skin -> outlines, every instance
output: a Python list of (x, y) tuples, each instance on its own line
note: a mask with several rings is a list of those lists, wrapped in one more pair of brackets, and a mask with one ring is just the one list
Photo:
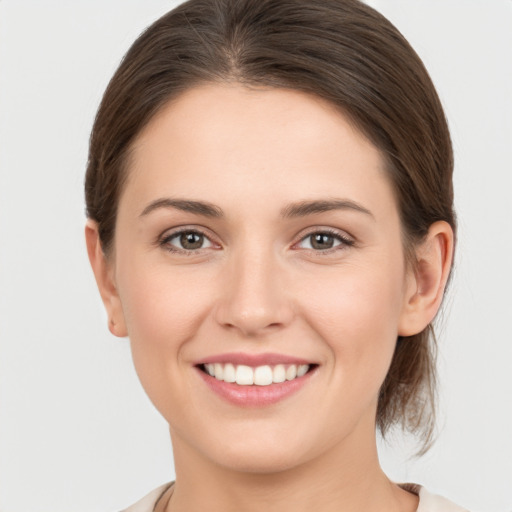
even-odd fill
[[(414, 268), (405, 262), (398, 211), (379, 151), (332, 106), (313, 96), (292, 90), (249, 89), (236, 85), (206, 85), (189, 90), (161, 110), (134, 142), (127, 184), (120, 198), (113, 254), (103, 256), (94, 221), (87, 224), (86, 237), (90, 259), (109, 318), (109, 327), (116, 336), (129, 335), (135, 366), (147, 394), (170, 425), (177, 479), (171, 499), (159, 506), (171, 511), (220, 510), (416, 511), (418, 498), (391, 483), (379, 467), (375, 438), (375, 420), (378, 392), (389, 367), (397, 336), (420, 332), (434, 317), (440, 305), (451, 262), (454, 235), (444, 221), (433, 224), (424, 243), (417, 248), (418, 265)], [(240, 407), (226, 401), (207, 388), (194, 365), (201, 358), (229, 352), (256, 354), (270, 352), (303, 358), (319, 366), (298, 392), (269, 407)], [(283, 211), (304, 201), (349, 201), (353, 206), (284, 217)], [(162, 199), (197, 201), (213, 205), (224, 214), (215, 218), (154, 202)], [(185, 252), (175, 232), (183, 227), (205, 233), (203, 247)], [(328, 230), (332, 249), (312, 248), (310, 235)]]

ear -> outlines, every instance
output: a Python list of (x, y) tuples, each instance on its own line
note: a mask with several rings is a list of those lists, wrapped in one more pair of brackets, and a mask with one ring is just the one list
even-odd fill
[(399, 336), (410, 336), (418, 333), (425, 329), (434, 318), (441, 304), (452, 263), (454, 248), (454, 235), (451, 227), (446, 221), (439, 221), (432, 224), (424, 241), (416, 249), (416, 266), (411, 269), (408, 277), (405, 301), (400, 319), (398, 332)]
[(113, 265), (106, 256), (103, 251), (99, 237), (98, 226), (96, 222), (89, 219), (86, 224), (85, 229), (85, 235), (88, 254), (90, 263), (95, 276), (96, 282), (108, 316), (108, 327), (111, 333), (119, 337), (123, 337), (127, 336), (127, 331), (122, 306), (115, 282), (115, 274)]

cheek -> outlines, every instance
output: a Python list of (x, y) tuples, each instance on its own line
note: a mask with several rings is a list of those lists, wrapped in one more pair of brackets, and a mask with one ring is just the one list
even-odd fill
[(130, 336), (137, 339), (141, 337), (148, 343), (168, 345), (174, 339), (182, 340), (187, 338), (192, 331), (194, 325), (200, 322), (206, 313), (206, 303), (210, 293), (207, 285), (209, 281), (200, 269), (192, 273), (188, 267), (170, 266), (161, 261), (153, 263), (142, 258), (134, 258), (120, 267), (119, 271), (120, 279), (120, 293), (128, 329)]
[[(163, 388), (166, 394), (172, 389), (177, 389), (180, 385), (179, 373), (182, 369), (179, 364), (185, 357), (187, 342), (193, 338), (204, 321), (208, 314), (211, 293), (207, 285), (208, 279), (203, 280), (200, 275), (191, 276), (189, 269), (185, 270), (178, 267), (170, 268), (166, 265), (158, 264), (153, 267), (146, 262), (139, 262), (135, 260), (124, 264), (119, 270), (120, 282), (119, 288), (135, 366), (140, 379), (148, 395), (157, 403)], [(176, 382), (176, 386), (160, 385), (163, 380)]]
[[(343, 368), (339, 378), (350, 379), (352, 385), (359, 382), (379, 387), (387, 372), (395, 347), (398, 330), (398, 323), (403, 301), (403, 287), (404, 279), (402, 268), (394, 263), (383, 261), (378, 265), (362, 265), (343, 268), (324, 279), (311, 280), (307, 287), (309, 293), (304, 296), (303, 309), (305, 317), (314, 331), (320, 334), (329, 347), (336, 365)], [(373, 380), (368, 377), (373, 376)]]

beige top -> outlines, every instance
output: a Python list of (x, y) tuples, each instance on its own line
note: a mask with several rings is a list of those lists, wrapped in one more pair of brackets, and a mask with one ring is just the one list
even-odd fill
[[(445, 498), (432, 494), (422, 487), (414, 484), (405, 484), (403, 487), (419, 496), (419, 505), (416, 512), (469, 512), (468, 510), (454, 504)], [(157, 503), (164, 493), (173, 483), (163, 485), (154, 490), (136, 503), (122, 512), (153, 512)]]

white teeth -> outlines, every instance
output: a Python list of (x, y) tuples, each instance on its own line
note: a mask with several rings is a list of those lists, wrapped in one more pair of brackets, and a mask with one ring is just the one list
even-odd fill
[(239, 385), (252, 385), (254, 382), (254, 372), (252, 368), (248, 366), (243, 365), (239, 365), (236, 369), (236, 383)]
[(297, 367), (296, 365), (292, 365), (288, 367), (286, 371), (286, 379), (288, 380), (292, 380), (296, 378), (297, 376)]
[(270, 366), (261, 366), (254, 369), (254, 384), (260, 386), (265, 386), (269, 385), (273, 383), (273, 374), (272, 370)]
[(233, 364), (227, 363), (224, 367), (224, 377), (223, 379), (225, 382), (232, 383), (236, 381), (236, 372), (235, 368)]
[(273, 382), (276, 383), (281, 383), (285, 381), (286, 379), (286, 370), (284, 366), (285, 365), (276, 365), (273, 370)]
[(252, 385), (263, 386), (280, 383), (302, 377), (309, 371), (310, 365), (306, 364), (298, 365), (287, 365), (279, 364), (275, 366), (265, 365), (253, 368), (245, 365), (235, 365), (231, 363), (224, 364), (220, 363), (210, 364), (203, 365), (206, 373), (218, 380), (230, 383), (235, 383), (242, 386)]
[[(309, 365), (299, 365), (297, 371), (297, 377), (301, 377), (305, 375), (307, 372), (309, 368)], [(217, 376), (217, 371), (216, 374)]]
[(215, 363), (214, 368), (214, 372), (215, 378), (219, 380), (223, 380), (224, 372), (223, 364)]

